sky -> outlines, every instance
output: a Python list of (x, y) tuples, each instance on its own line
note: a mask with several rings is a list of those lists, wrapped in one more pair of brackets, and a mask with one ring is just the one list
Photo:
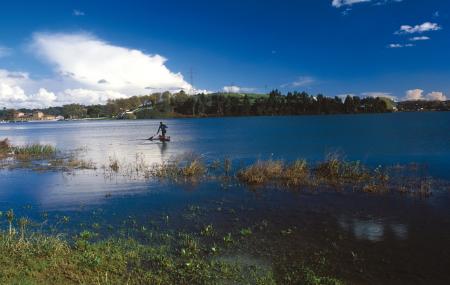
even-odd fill
[(41, 108), (71, 103), (102, 104), (108, 100), (155, 92), (184, 90), (188, 93), (215, 91), (265, 93), (277, 88), (284, 93), (295, 90), (328, 96), (384, 96), (399, 100), (411, 99), (444, 100), (450, 98), (450, 0), (440, 0), (223, 0), (209, 1), (203, 0), (105, 1), (28, 1), (3, 1), (0, 5), (0, 108)]

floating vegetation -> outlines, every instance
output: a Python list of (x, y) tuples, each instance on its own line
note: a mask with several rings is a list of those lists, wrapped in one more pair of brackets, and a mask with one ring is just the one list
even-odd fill
[[(375, 193), (394, 192), (425, 197), (431, 196), (434, 185), (434, 180), (423, 175), (425, 171), (420, 165), (414, 164), (404, 166), (396, 165), (389, 167), (380, 166), (373, 168), (364, 165), (359, 161), (348, 161), (335, 154), (327, 155), (324, 161), (309, 164), (304, 158), (289, 162), (282, 160), (259, 160), (252, 164), (234, 168), (230, 158), (208, 162), (201, 156), (193, 153), (187, 153), (173, 158), (161, 163), (149, 164), (143, 153), (137, 153), (134, 161), (128, 163), (111, 156), (108, 163), (102, 167), (105, 177), (113, 178), (119, 176), (125, 179), (138, 180), (158, 179), (181, 183), (196, 183), (214, 180), (221, 180), (224, 188), (234, 184), (246, 185), (253, 188), (264, 187), (270, 187), (293, 190), (344, 189), (368, 193)], [(53, 146), (33, 144), (19, 147), (11, 145), (8, 139), (0, 141), (0, 168), (12, 168), (16, 167), (31, 168), (37, 170), (58, 170), (62, 171), (85, 170), (96, 170), (98, 166), (93, 162), (77, 158), (77, 152), (70, 155), (60, 155)]]

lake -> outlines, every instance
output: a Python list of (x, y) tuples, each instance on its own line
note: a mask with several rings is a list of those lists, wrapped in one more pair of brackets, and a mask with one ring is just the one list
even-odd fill
[[(108, 165), (111, 159), (132, 163), (138, 155), (148, 163), (160, 163), (187, 153), (196, 153), (208, 161), (230, 158), (234, 165), (246, 165), (260, 159), (283, 159), (291, 161), (301, 157), (313, 162), (322, 160), (330, 153), (337, 153), (349, 160), (358, 160), (370, 166), (414, 163), (422, 166), (420, 175), (429, 176), (445, 181), (450, 180), (450, 113), (431, 112), (358, 115), (179, 119), (163, 120), (169, 126), (168, 133), (173, 140), (168, 143), (153, 142), (144, 139), (154, 135), (160, 120), (124, 121), (82, 121), (0, 124), (0, 139), (9, 138), (13, 144), (41, 143), (54, 145), (63, 152), (79, 149), (83, 158), (91, 160), (99, 166), (98, 171), (84, 170), (71, 172), (39, 171), (28, 169), (0, 170), (0, 210), (16, 209), (17, 215), (24, 215), (41, 222), (43, 213), (56, 224), (63, 215), (71, 216), (70, 222), (58, 225), (58, 230), (70, 233), (86, 228), (96, 230), (104, 236), (115, 233), (107, 230), (131, 222), (138, 225), (156, 224), (167, 229), (200, 232), (205, 225), (214, 225), (215, 231), (223, 235), (251, 228), (253, 234), (227, 255), (281, 270), (285, 263), (299, 260), (306, 256), (312, 264), (326, 258), (327, 272), (354, 284), (405, 283), (416, 284), (449, 283), (450, 253), (450, 193), (446, 187), (433, 189), (433, 196), (426, 198), (410, 197), (406, 195), (356, 193), (337, 191), (280, 191), (272, 188), (250, 189), (231, 181), (211, 181), (203, 183), (172, 183), (168, 181), (132, 179), (106, 176), (100, 166)], [(192, 212), (200, 213), (192, 218)]]

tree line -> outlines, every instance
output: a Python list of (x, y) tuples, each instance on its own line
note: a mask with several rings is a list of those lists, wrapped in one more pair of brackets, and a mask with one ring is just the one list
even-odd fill
[[(374, 98), (370, 97), (362, 98), (357, 96), (335, 97), (327, 97), (320, 94), (315, 96), (309, 94), (305, 92), (290, 92), (284, 95), (279, 90), (274, 90), (268, 94), (240, 94), (218, 93), (189, 95), (182, 91), (175, 93), (166, 92), (120, 99), (110, 100), (105, 105), (94, 105), (86, 106), (78, 104), (71, 104), (58, 107), (52, 107), (38, 110), (50, 115), (61, 116), (68, 118), (98, 118), (102, 117), (113, 118), (137, 118), (141, 119), (161, 117), (220, 116), (245, 116), (278, 115), (328, 114), (384, 113), (392, 111), (393, 102), (386, 98)], [(36, 110), (23, 109), (13, 110), (4, 108), (0, 113), (0, 119), (12, 119), (14, 112), (31, 112)]]

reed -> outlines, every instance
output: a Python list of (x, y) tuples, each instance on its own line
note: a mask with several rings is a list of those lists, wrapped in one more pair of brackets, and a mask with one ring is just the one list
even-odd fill
[(56, 152), (56, 148), (50, 145), (32, 144), (28, 145), (22, 146), (17, 146), (11, 147), (13, 153), (15, 157), (16, 158), (20, 160), (26, 160), (37, 159), (50, 158), (55, 156)]

